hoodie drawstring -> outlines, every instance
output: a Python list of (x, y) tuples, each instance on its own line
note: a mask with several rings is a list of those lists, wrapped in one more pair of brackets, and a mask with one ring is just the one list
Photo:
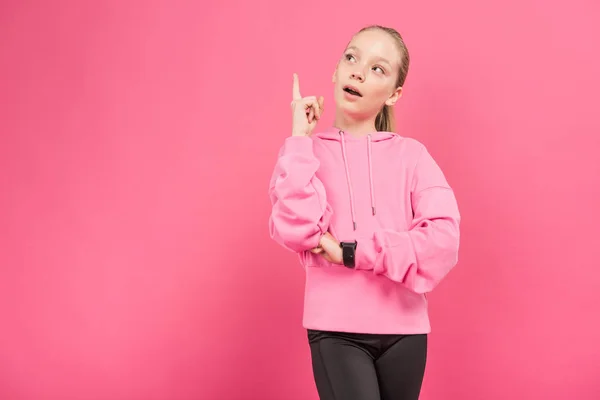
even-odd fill
[(372, 213), (373, 217), (376, 213), (375, 200), (375, 195), (373, 183), (372, 164), (371, 158), (372, 153), (371, 140), (371, 136), (369, 133), (368, 138), (368, 161), (369, 173), (370, 189), (371, 201)]
[[(348, 187), (350, 200), (351, 213), (352, 219), (353, 228), (355, 231), (357, 227), (355, 211), (354, 197), (348, 164), (346, 152), (345, 139), (343, 131), (339, 131), (341, 138), (342, 152)], [(372, 166), (372, 155), (371, 136), (369, 133), (367, 142), (369, 176), (371, 203), (372, 213), (374, 216), (376, 212), (375, 201), (375, 197), (373, 181)]]
[(343, 131), (340, 131), (342, 148), (342, 152), (344, 163), (346, 175), (350, 198), (351, 213), (353, 226), (353, 229), (356, 230), (357, 225), (356, 223), (354, 203), (354, 199), (351, 181), (347, 160), (345, 142), (345, 140)]

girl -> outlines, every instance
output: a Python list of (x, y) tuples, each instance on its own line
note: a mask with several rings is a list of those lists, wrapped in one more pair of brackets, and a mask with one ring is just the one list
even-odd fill
[(323, 98), (301, 97), (298, 78), (294, 73), (292, 106), (293, 118), (292, 135), (283, 143), (270, 183), (269, 192), (272, 208), (269, 224), (271, 237), (285, 248), (298, 253), (306, 274), (303, 326), (307, 329), (315, 382), (320, 398), (324, 400), (418, 399), (426, 365), (427, 335), (430, 331), (426, 297), (457, 263), (460, 215), (454, 194), (443, 173), (425, 147), (417, 141), (394, 133), (392, 108), (401, 96), (409, 65), (409, 53), (400, 34), (391, 28), (372, 26), (360, 30), (351, 40), (337, 65), (333, 78), (336, 107), (334, 126), (317, 133), (312, 133), (323, 112)]

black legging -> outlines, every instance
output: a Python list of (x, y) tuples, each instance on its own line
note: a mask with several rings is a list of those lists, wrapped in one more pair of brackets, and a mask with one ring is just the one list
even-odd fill
[(427, 334), (409, 335), (359, 334), (308, 330), (308, 335), (312, 358), (313, 372), (320, 400), (418, 400), (425, 370), (427, 351)]

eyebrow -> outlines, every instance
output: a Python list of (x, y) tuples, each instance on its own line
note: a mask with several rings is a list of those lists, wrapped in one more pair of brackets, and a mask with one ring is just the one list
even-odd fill
[[(393, 65), (390, 61), (383, 57), (378, 57), (375, 59), (385, 62), (391, 66)], [(357, 47), (353, 46), (349, 46), (346, 50), (354, 50), (360, 52), (360, 51)]]

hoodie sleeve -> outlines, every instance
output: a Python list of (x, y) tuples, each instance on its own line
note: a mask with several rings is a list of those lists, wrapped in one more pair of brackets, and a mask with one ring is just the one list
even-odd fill
[(320, 164), (313, 151), (313, 140), (309, 137), (297, 137), (291, 136), (286, 139), (280, 151), (269, 185), (269, 195), (272, 207), (269, 219), (269, 229), (271, 238), (288, 250), (300, 252), (317, 247), (321, 237), (328, 229), (332, 214), (332, 209), (326, 199), (325, 187), (315, 174)]
[(453, 191), (448, 184), (442, 171), (424, 147), (416, 164), (411, 187), (411, 203), (414, 215), (412, 223), (408, 231), (401, 232), (389, 230), (376, 231), (372, 238), (358, 243), (356, 251), (356, 269), (372, 270), (376, 274), (381, 274), (417, 293), (431, 292), (456, 264), (458, 260), (460, 215)]

